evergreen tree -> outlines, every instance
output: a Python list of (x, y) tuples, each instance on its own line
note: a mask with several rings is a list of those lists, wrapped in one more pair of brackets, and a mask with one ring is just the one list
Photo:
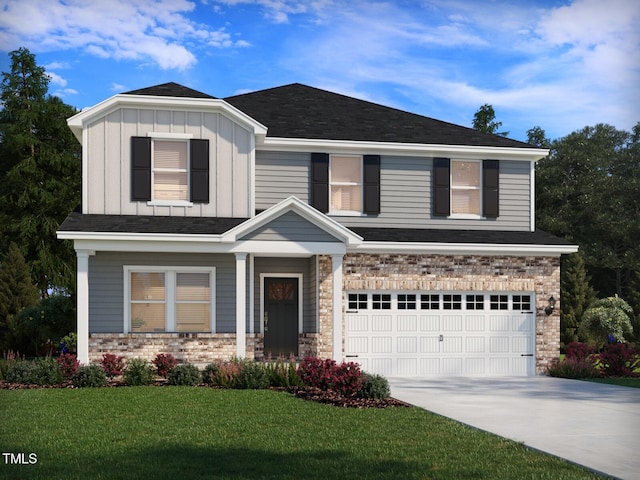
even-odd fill
[(498, 132), (498, 129), (502, 126), (502, 122), (495, 121), (495, 112), (492, 106), (488, 104), (485, 104), (479, 108), (474, 115), (472, 126), (474, 129), (483, 132), (506, 137), (510, 132)]
[(11, 243), (0, 265), (0, 350), (13, 348), (12, 344), (15, 332), (14, 320), (16, 315), (26, 308), (35, 304), (39, 298), (39, 292), (32, 282), (30, 273), (24, 258), (15, 243)]
[(55, 232), (68, 213), (79, 204), (81, 188), (80, 146), (66, 124), (66, 119), (76, 113), (75, 109), (65, 104), (59, 98), (46, 95), (49, 81), (44, 69), (36, 64), (35, 56), (26, 49), (22, 48), (11, 53), (11, 71), (3, 73), (0, 88), (0, 98), (4, 106), (0, 114), (0, 223), (4, 226), (0, 232), (0, 248), (5, 249), (12, 240), (18, 244), (30, 268), (33, 280), (39, 288), (42, 297), (46, 297), (53, 288), (72, 293), (75, 289), (75, 256), (71, 243), (57, 240)]
[(577, 340), (577, 332), (583, 313), (593, 302), (596, 298), (596, 292), (590, 284), (590, 278), (587, 274), (584, 259), (580, 251), (569, 255), (563, 256), (562, 260), (561, 279), (561, 340), (565, 345)]

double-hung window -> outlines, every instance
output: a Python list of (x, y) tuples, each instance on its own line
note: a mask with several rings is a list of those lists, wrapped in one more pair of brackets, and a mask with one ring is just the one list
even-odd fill
[(451, 160), (451, 215), (481, 215), (482, 210), (481, 205), (481, 161), (463, 161)]
[(189, 144), (187, 141), (165, 140), (154, 139), (152, 143), (152, 175), (153, 193), (152, 200), (159, 201), (188, 201), (189, 184), (188, 179), (188, 148)]
[(362, 156), (331, 155), (330, 160), (330, 213), (362, 214), (363, 185), (362, 166)]
[(125, 266), (126, 301), (125, 312), (125, 330), (133, 333), (174, 332), (213, 332), (215, 303), (214, 296), (215, 269), (207, 269), (191, 267), (145, 267)]

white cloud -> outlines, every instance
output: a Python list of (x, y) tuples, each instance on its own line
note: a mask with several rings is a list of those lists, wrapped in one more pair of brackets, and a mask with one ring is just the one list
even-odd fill
[(68, 97), (72, 95), (77, 95), (78, 91), (74, 89), (70, 88), (66, 88), (64, 89), (60, 89), (53, 92), (53, 96), (58, 96), (56, 97), (63, 98)]
[(59, 75), (53, 72), (48, 71), (47, 72), (45, 68), (46, 74), (50, 79), (50, 83), (61, 87), (65, 87), (68, 83), (66, 79), (63, 78)]
[(118, 83), (112, 83), (111, 90), (115, 92), (121, 92), (125, 90), (127, 88), (123, 85)]
[[(3, 11), (0, 17), (0, 48), (6, 51), (25, 45), (44, 51), (77, 49), (98, 57), (156, 63), (162, 69), (186, 70), (197, 63), (196, 55), (187, 47), (193, 42), (198, 43), (204, 38), (207, 45), (217, 48), (230, 48), (236, 45), (224, 29), (201, 24), (190, 20), (187, 15), (195, 8), (195, 3), (185, 0), (103, 0), (99, 2), (87, 0), (5, 0), (1, 6)], [(245, 41), (239, 46), (247, 46)]]

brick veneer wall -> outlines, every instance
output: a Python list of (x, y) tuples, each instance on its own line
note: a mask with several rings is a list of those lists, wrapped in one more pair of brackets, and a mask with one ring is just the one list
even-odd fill
[[(536, 292), (536, 373), (542, 374), (551, 361), (559, 356), (560, 323), (559, 304), (549, 317), (543, 312), (551, 295), (559, 299), (560, 281), (560, 257), (477, 256), (465, 255), (416, 255), (394, 254), (346, 254), (343, 264), (343, 291), (360, 290), (506, 291), (511, 292)], [(332, 320), (331, 311), (331, 256), (321, 256), (319, 260), (319, 319), (318, 352), (320, 356), (331, 357)]]

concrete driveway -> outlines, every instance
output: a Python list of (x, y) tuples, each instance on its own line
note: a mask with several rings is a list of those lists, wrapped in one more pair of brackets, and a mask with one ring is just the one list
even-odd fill
[(608, 475), (627, 480), (640, 479), (640, 389), (613, 386), (583, 381), (538, 376), (534, 377), (476, 378), (388, 378), (393, 397), (471, 426), (523, 443), (528, 446), (543, 451)]

